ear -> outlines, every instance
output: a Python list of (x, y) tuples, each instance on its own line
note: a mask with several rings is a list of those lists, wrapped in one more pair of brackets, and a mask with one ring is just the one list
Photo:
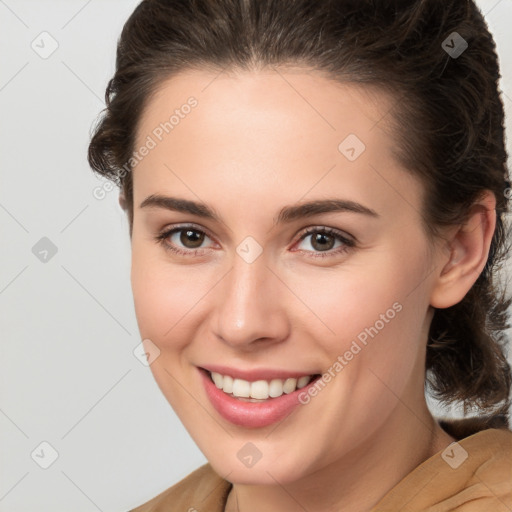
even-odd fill
[(460, 302), (471, 288), (483, 270), (487, 261), (490, 247), (496, 224), (496, 199), (492, 191), (486, 190), (478, 201), (473, 204), (466, 223), (449, 230), (450, 235), (448, 241), (449, 253), (448, 257), (444, 254), (438, 258), (438, 273), (431, 292), (430, 303), (434, 308), (447, 308)]

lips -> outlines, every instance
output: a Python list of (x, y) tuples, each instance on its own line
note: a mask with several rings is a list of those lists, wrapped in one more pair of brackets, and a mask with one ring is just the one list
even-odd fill
[(206, 365), (201, 367), (212, 374), (214, 372), (223, 375), (228, 375), (235, 379), (235, 378), (246, 380), (251, 382), (259, 380), (265, 380), (269, 381), (275, 379), (299, 378), (308, 375), (316, 375), (315, 371), (293, 371), (281, 369), (260, 369), (246, 370), (239, 368), (220, 365)]
[[(217, 366), (198, 368), (207, 395), (214, 408), (223, 418), (236, 425), (248, 428), (255, 428), (267, 426), (282, 420), (292, 412), (300, 403), (298, 399), (298, 394), (313, 385), (320, 376), (319, 374), (307, 374), (295, 372), (266, 370), (262, 371), (246, 371)], [(301, 387), (296, 386), (300, 380)], [(271, 394), (277, 395), (272, 398)]]

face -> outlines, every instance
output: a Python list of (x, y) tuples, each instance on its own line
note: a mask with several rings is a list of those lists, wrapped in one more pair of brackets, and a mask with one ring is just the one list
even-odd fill
[[(136, 149), (153, 139), (152, 147), (133, 170), (134, 212), (132, 239), (132, 284), (138, 324), (148, 352), (157, 355), (150, 367), (161, 390), (214, 469), (234, 483), (290, 483), (340, 460), (348, 462), (368, 450), (385, 426), (398, 421), (399, 402), (423, 401), (423, 362), (431, 308), (429, 304), (431, 258), (420, 216), (423, 193), (422, 184), (398, 164), (392, 152), (396, 142), (385, 127), (393, 99), (378, 91), (333, 82), (313, 72), (292, 69), (229, 75), (190, 70), (165, 82), (148, 105), (138, 126)], [(172, 129), (161, 127), (177, 109)], [(194, 96), (193, 108), (183, 107)]]

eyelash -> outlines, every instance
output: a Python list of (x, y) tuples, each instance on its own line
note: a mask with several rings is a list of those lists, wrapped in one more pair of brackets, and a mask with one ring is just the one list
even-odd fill
[[(333, 257), (346, 252), (355, 246), (355, 241), (346, 237), (339, 231), (332, 228), (324, 227), (311, 227), (299, 237), (299, 243), (309, 235), (317, 233), (326, 234), (331, 236), (341, 241), (344, 245), (335, 250), (324, 251), (313, 253), (309, 251), (300, 250), (311, 254), (307, 257), (318, 258)], [(175, 233), (188, 230), (197, 233), (203, 234), (211, 238), (206, 232), (191, 225), (184, 225), (160, 232), (155, 238), (156, 242), (162, 245), (164, 249), (183, 256), (195, 256), (204, 249), (192, 249), (184, 250), (170, 244), (166, 240)]]

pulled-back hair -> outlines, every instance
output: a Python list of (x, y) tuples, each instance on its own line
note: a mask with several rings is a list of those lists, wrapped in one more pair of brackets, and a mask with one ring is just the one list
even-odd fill
[(105, 91), (106, 108), (95, 128), (88, 151), (88, 161), (94, 170), (119, 184), (124, 194), (131, 232), (133, 221), (132, 172), (125, 172), (135, 149), (137, 128), (142, 112), (159, 86), (174, 75), (186, 70), (251, 71), (268, 67), (300, 66), (338, 81), (376, 86), (392, 94), (393, 107), (387, 115), (394, 127), (396, 160), (423, 182), (427, 196), (422, 211), (425, 233), (434, 242), (444, 226), (460, 224), (466, 220), (471, 206), (487, 188), (495, 194), (497, 222), (485, 268), (463, 300), (451, 307), (435, 310), (428, 337), (426, 362), (428, 390), (444, 403), (461, 402), (466, 411), (474, 407), (485, 413), (505, 415), (510, 400), (511, 372), (505, 356), (507, 313), (511, 300), (499, 285), (497, 272), (507, 256), (509, 242), (505, 220), (508, 209), (506, 150), (504, 140), (504, 110), (498, 87), (500, 75), (495, 44), (482, 15), (472, 0), (143, 0), (125, 23), (117, 48), (116, 70)]

